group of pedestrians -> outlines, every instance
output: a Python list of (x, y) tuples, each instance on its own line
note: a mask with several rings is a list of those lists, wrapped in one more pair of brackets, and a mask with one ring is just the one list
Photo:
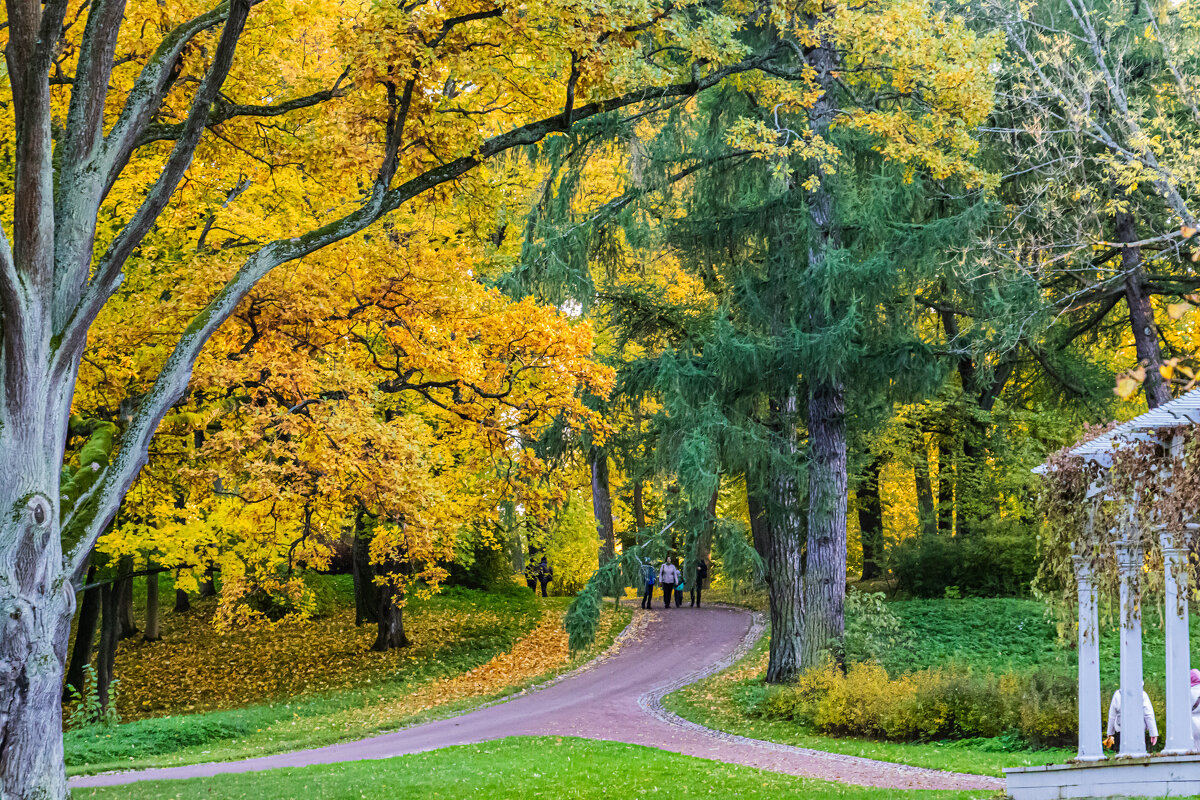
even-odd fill
[(661, 586), (664, 608), (670, 608), (673, 599), (676, 607), (681, 607), (685, 589), (690, 593), (690, 607), (699, 607), (701, 603), (701, 594), (708, 577), (708, 564), (702, 559), (697, 560), (691, 575), (685, 577), (677, 564), (677, 560), (673, 558), (666, 560), (656, 569), (648, 559), (643, 562), (642, 570), (643, 590), (641, 608), (651, 609), (656, 584)]
[[(1109, 705), (1106, 736), (1104, 746), (1120, 751), (1122, 724), (1121, 693), (1119, 688), (1113, 695)], [(1200, 752), (1200, 669), (1191, 669), (1190, 674), (1191, 726), (1194, 751)], [(1142, 689), (1142, 735), (1149, 737), (1151, 747), (1157, 744), (1159, 736), (1155, 713), (1149, 695)]]

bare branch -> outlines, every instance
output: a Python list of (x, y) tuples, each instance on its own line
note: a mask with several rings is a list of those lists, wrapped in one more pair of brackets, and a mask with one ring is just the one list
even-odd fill
[[(206, 126), (212, 127), (237, 118), (248, 117), (257, 117), (264, 118), (281, 116), (297, 110), (313, 107), (334, 98), (344, 96), (350, 89), (341, 84), (348, 75), (348, 69), (338, 79), (332, 88), (301, 97), (271, 105), (247, 105), (225, 102), (220, 97), (210, 111)], [(183, 134), (187, 122), (175, 124), (153, 124), (143, 131), (135, 146), (140, 147), (157, 141), (176, 140)]]

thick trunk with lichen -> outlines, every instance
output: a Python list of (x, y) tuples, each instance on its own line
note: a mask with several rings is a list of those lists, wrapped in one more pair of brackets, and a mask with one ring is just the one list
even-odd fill
[(52, 381), (45, 366), (50, 338), (26, 327), (18, 336), (5, 329), (0, 344), (5, 351), (0, 373), (4, 386), (4, 406), (0, 420), (0, 453), (13, 468), (0, 472), (0, 797), (16, 800), (59, 800), (67, 795), (61, 735), (61, 701), (70, 627), (75, 608), (75, 588), (63, 566), (58, 496), (71, 386)]
[(68, 577), (62, 570), (56, 506), (48, 499), (57, 495), (57, 481), (50, 475), (49, 458), (13, 443), (16, 425), (8, 427), (0, 453), (24, 450), (29, 460), (21, 463), (22, 469), (7, 470), (0, 477), (0, 506), (5, 512), (0, 527), (0, 798), (58, 800), (66, 796), (66, 779), (62, 760), (61, 719), (62, 684), (71, 621), (75, 610), (75, 593)]
[(0, 797), (16, 800), (60, 800), (68, 795), (63, 759), (61, 706), (63, 666), (74, 603), (71, 592), (61, 592), (52, 600), (18, 591), (5, 593), (0, 599), (0, 763)]

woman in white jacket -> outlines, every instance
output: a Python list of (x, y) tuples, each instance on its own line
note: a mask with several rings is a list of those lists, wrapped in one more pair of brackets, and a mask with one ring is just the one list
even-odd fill
[[(1110, 703), (1108, 717), (1106, 746), (1113, 747), (1119, 750), (1121, 737), (1123, 731), (1121, 701), (1121, 692), (1119, 688), (1114, 694)], [(1139, 732), (1143, 737), (1149, 733), (1151, 746), (1157, 744), (1158, 732), (1154, 709), (1147, 693), (1143, 690), (1143, 704), (1142, 725), (1130, 724), (1129, 735), (1138, 735), (1132, 732), (1137, 727), (1143, 728)]]
[(680, 571), (671, 560), (666, 560), (659, 569), (658, 579), (662, 589), (665, 607), (670, 608), (673, 595), (676, 584), (680, 581), (681, 575)]

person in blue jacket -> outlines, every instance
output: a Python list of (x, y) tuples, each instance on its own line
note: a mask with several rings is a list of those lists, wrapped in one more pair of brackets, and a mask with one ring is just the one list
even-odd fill
[(641, 605), (642, 609), (650, 609), (656, 578), (656, 571), (647, 558), (642, 565), (642, 576), (644, 587)]

